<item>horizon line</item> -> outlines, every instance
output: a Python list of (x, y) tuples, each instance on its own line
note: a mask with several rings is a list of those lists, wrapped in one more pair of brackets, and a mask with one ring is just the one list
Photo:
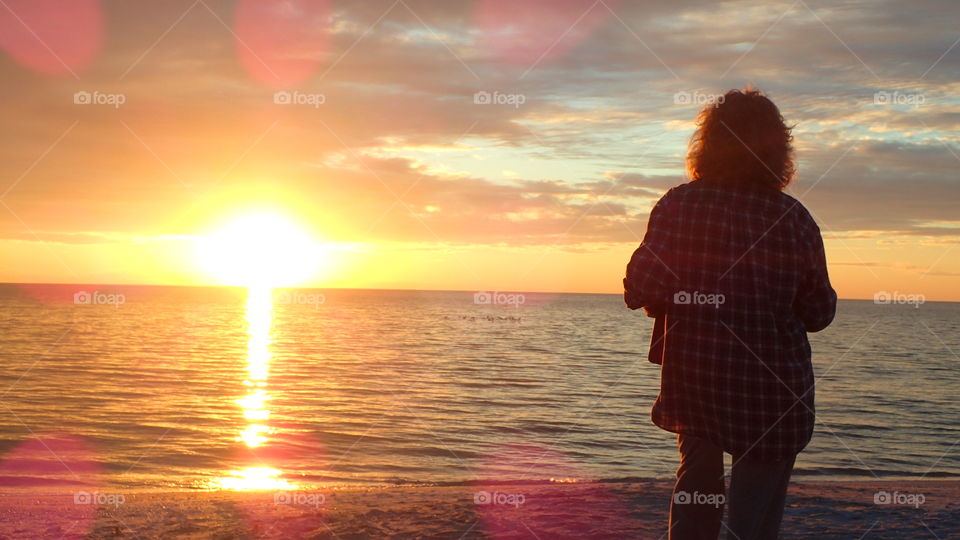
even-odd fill
[[(473, 294), (479, 292), (494, 292), (540, 294), (564, 294), (621, 296), (623, 293), (603, 292), (550, 291), (499, 289), (485, 289), (481, 290), (465, 289), (432, 289), (398, 288), (341, 287), (300, 286), (277, 286), (270, 289), (304, 289), (358, 291), (405, 292), (443, 292)], [(57, 282), (0, 282), (0, 286), (12, 285), (57, 286), (68, 286), (75, 285), (125, 287), (159, 287), (198, 288), (248, 289), (250, 286), (234, 285), (207, 285), (165, 284), (133, 283)], [(928, 300), (924, 299), (924, 303), (960, 303), (960, 300)], [(874, 298), (856, 298), (838, 297), (838, 300), (870, 301)]]

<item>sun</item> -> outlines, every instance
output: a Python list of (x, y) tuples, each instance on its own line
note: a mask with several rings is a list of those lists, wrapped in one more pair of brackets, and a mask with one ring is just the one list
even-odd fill
[(322, 247), (292, 221), (278, 214), (265, 212), (247, 214), (230, 221), (210, 234), (200, 237), (196, 243), (198, 259), (203, 270), (221, 284), (257, 288), (284, 287), (299, 285), (306, 279), (316, 275), (322, 262)]

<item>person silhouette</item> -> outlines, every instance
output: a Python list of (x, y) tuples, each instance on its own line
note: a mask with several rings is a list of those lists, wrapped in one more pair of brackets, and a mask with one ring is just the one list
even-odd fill
[[(669, 515), (669, 539), (718, 539), (726, 506), (728, 537), (741, 540), (778, 538), (787, 489), (795, 458), (811, 439), (815, 420), (813, 370), (807, 333), (825, 329), (834, 319), (837, 296), (829, 281), (822, 238), (816, 222), (798, 200), (782, 192), (795, 176), (791, 131), (775, 104), (760, 91), (751, 87), (729, 91), (701, 110), (687, 156), (688, 182), (671, 189), (653, 206), (643, 241), (630, 258), (623, 283), (625, 303), (631, 309), (643, 309), (656, 320), (647, 358), (661, 367), (661, 388), (650, 415), (655, 425), (677, 434), (680, 459)], [(733, 455), (729, 494), (725, 493), (724, 452)]]

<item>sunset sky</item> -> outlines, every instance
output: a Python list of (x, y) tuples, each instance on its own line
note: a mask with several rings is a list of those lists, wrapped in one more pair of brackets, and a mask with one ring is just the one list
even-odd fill
[[(929, 300), (960, 300), (960, 146), (956, 127), (960, 124), (960, 3), (943, 1), (650, 2), (606, 0), (458, 1), (99, 1), (7, 0), (0, 2), (0, 105), (3, 121), (0, 178), (0, 282), (224, 284), (197, 259), (203, 238), (252, 213), (282, 216), (311, 242), (276, 242), (277, 251), (311, 249), (321, 259), (301, 284), (328, 287), (595, 292), (620, 292), (625, 263), (643, 235), (650, 207), (667, 188), (684, 182), (683, 159), (700, 101), (752, 82), (772, 97), (794, 129), (800, 175), (789, 191), (811, 209), (825, 236), (832, 279), (842, 298), (872, 298), (879, 290), (924, 295)], [(488, 92), (495, 103), (476, 103), (475, 93)]]

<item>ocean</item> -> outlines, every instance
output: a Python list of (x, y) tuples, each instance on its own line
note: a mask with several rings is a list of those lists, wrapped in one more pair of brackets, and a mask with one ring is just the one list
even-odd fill
[[(675, 436), (652, 425), (648, 414), (659, 388), (659, 368), (645, 359), (653, 320), (625, 308), (619, 295), (418, 291), (209, 288), (0, 284), (0, 482), (4, 489), (37, 489), (86, 484), (133, 490), (300, 488), (359, 485), (446, 484), (492, 481), (601, 481), (671, 477), (677, 463)], [(834, 325), (812, 337), (818, 420), (813, 441), (797, 460), (795, 476), (834, 479), (957, 478), (960, 474), (960, 402), (960, 304), (930, 302), (910, 306), (842, 299)]]

